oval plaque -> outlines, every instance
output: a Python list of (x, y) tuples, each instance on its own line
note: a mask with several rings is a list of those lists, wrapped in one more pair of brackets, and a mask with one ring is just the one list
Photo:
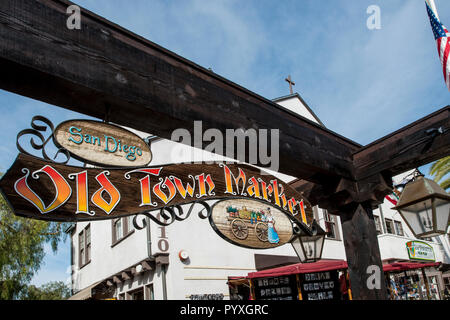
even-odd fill
[(56, 128), (54, 132), (55, 144), (69, 151), (72, 156), (78, 160), (97, 165), (116, 167), (132, 167), (145, 166), (151, 161), (152, 157), (151, 150), (145, 141), (137, 135), (121, 127), (114, 125), (92, 120), (70, 120), (61, 123)]
[(261, 249), (274, 248), (285, 244), (289, 242), (293, 235), (293, 229), (291, 221), (283, 212), (269, 204), (255, 200), (243, 199), (231, 199), (218, 202), (214, 204), (210, 218), (211, 227), (224, 239), (234, 244), (248, 248)]

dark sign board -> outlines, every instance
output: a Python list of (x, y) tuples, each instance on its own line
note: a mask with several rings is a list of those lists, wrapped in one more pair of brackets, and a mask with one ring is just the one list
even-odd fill
[(254, 287), (254, 291), (256, 300), (298, 300), (298, 291), (296, 275), (283, 275), (285, 276), (273, 277), (261, 278), (257, 278), (252, 280)]
[(337, 270), (332, 270), (330, 271), (321, 272), (315, 273), (310, 273), (300, 274), (301, 292), (303, 300), (340, 300), (341, 298), (339, 275)]
[(178, 213), (177, 220), (186, 218), (179, 205), (213, 199), (246, 198), (260, 201), (283, 212), (287, 217), (310, 226), (313, 218), (311, 205), (292, 188), (273, 176), (261, 173), (259, 169), (251, 166), (238, 164), (177, 164), (148, 167), (108, 169), (104, 168), (87, 168), (58, 164), (25, 154), (19, 154), (12, 166), (0, 180), (0, 188), (16, 214), (37, 219), (56, 221), (74, 221), (107, 219), (137, 214), (165, 208), (169, 208), (169, 212)]

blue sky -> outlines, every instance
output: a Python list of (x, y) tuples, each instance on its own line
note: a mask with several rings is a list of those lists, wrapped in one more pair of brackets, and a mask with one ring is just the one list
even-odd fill
[[(450, 93), (445, 86), (436, 47), (423, 0), (327, 0), (280, 1), (250, 0), (207, 1), (203, 0), (166, 1), (142, 0), (83, 0), (76, 3), (206, 68), (211, 68), (218, 74), (267, 98), (275, 98), (289, 94), (288, 85), (284, 80), (289, 73), (296, 84), (294, 90), (299, 93), (328, 128), (363, 145), (375, 140), (449, 104)], [(0, 172), (8, 169), (16, 157), (15, 136), (21, 129), (28, 128), (32, 115), (39, 114), (47, 117), (56, 123), (72, 118), (88, 118), (82, 115), (0, 90), (0, 106), (3, 116), (0, 120), (2, 141), (0, 145)], [(65, 280), (69, 275), (67, 269), (70, 265), (70, 250), (68, 241), (55, 255), (49, 250), (42, 268), (32, 281), (38, 285), (53, 280)], [(371, 4), (381, 8), (381, 29), (369, 30), (365, 24), (370, 15), (365, 12)], [(450, 28), (450, 0), (435, 0), (441, 21)], [(427, 173), (429, 165), (421, 170)]]

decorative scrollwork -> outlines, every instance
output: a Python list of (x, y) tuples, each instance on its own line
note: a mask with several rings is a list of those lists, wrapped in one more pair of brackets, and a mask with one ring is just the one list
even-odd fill
[[(19, 132), (16, 139), (16, 145), (19, 151), (20, 152), (28, 155), (32, 155), (23, 148), (20, 143), (19, 140), (22, 136), (27, 135), (33, 135), (30, 139), (30, 144), (33, 149), (38, 150), (42, 150), (42, 157), (46, 160), (56, 163), (62, 164), (66, 164), (70, 159), (70, 154), (66, 149), (62, 148), (58, 148), (55, 142), (53, 132), (54, 134), (54, 126), (52, 122), (46, 118), (42, 116), (33, 116), (31, 123), (31, 128), (25, 129)], [(47, 144), (51, 139), (53, 143), (57, 150), (53, 158), (49, 157), (45, 149)], [(65, 157), (64, 161), (55, 161), (59, 154), (63, 154)], [(46, 132), (48, 127), (50, 130), (50, 135), (46, 138), (41, 132)], [(37, 124), (38, 120), (46, 125)], [(35, 138), (39, 138), (40, 142), (36, 142)]]
[[(142, 226), (137, 223), (137, 218), (142, 215), (152, 220), (156, 223), (161, 226), (167, 226), (171, 224), (176, 221), (182, 221), (188, 218), (192, 212), (193, 209), (196, 204), (200, 204), (204, 207), (198, 212), (198, 216), (202, 219), (210, 218), (209, 217), (211, 214), (211, 207), (204, 201), (198, 200), (191, 203), (186, 215), (181, 205), (177, 205), (166, 207), (161, 208), (159, 211), (160, 220), (149, 211), (137, 214), (133, 219), (133, 224), (135, 228), (139, 230), (143, 229), (147, 226), (147, 222), (145, 218), (141, 220)], [(204, 210), (206, 210), (206, 214), (202, 214)]]

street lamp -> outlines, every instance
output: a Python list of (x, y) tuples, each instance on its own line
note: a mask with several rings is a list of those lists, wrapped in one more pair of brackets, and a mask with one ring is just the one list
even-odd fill
[(443, 190), (435, 181), (426, 178), (422, 174), (416, 176), (409, 182), (405, 186), (398, 203), (393, 209), (398, 210), (400, 214), (414, 234), (417, 238), (424, 237), (432, 237), (441, 235), (446, 233), (447, 228), (450, 221), (450, 195)]
[(291, 239), (291, 244), (301, 262), (304, 263), (315, 262), (321, 258), (326, 233), (314, 219), (311, 226), (311, 233), (305, 230), (297, 225), (294, 226), (294, 236), (292, 240)]

